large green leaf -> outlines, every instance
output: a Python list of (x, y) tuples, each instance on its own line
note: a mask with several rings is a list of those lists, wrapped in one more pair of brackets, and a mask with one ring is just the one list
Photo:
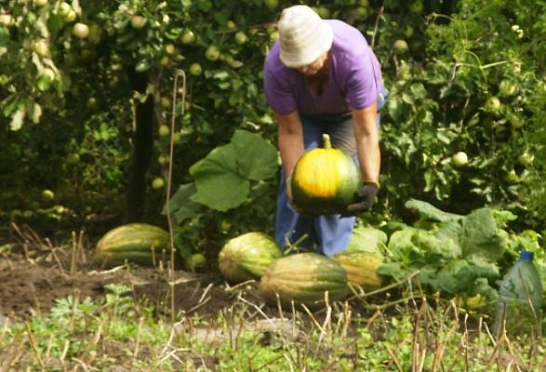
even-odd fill
[(213, 149), (206, 157), (195, 164), (190, 169), (190, 173), (195, 180), (197, 191), (191, 198), (191, 200), (205, 205), (213, 209), (224, 211), (234, 208), (242, 204), (246, 200), (250, 187), (250, 182), (238, 173), (236, 165), (237, 157), (233, 146), (230, 144)]
[(231, 142), (227, 145), (215, 148), (206, 157), (195, 164), (190, 169), (190, 173), (195, 181), (197, 191), (190, 199), (216, 210), (225, 211), (239, 206), (247, 200), (250, 189), (250, 180), (262, 180), (273, 176), (277, 168), (277, 158), (275, 148), (257, 135), (245, 131), (237, 130), (234, 135)]
[(260, 136), (247, 131), (237, 130), (234, 135), (232, 141), (237, 157), (237, 165), (240, 173), (245, 177), (252, 180), (261, 180), (271, 178), (276, 172), (278, 168), (277, 159), (277, 151), (275, 147), (267, 142)]
[(460, 233), (459, 240), (465, 256), (478, 255), (482, 255), (488, 259), (494, 261), (500, 260), (506, 248), (506, 241), (497, 225), (493, 216), (493, 211), (489, 208), (480, 208), (465, 217), (462, 223), (462, 229)]

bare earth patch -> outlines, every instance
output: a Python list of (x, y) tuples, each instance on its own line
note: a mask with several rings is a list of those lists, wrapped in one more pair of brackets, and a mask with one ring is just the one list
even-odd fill
[[(134, 266), (123, 266), (106, 269), (95, 267), (89, 262), (94, 247), (86, 247), (80, 242), (72, 246), (53, 247), (48, 241), (42, 241), (35, 237), (24, 242), (13, 244), (10, 252), (0, 252), (0, 315), (14, 321), (28, 320), (32, 316), (46, 314), (54, 305), (56, 300), (70, 296), (76, 296), (80, 298), (101, 298), (109, 291), (105, 288), (109, 284), (126, 284), (132, 288), (136, 300), (146, 298), (154, 304), (158, 310), (165, 309), (165, 313), (172, 309), (170, 298), (174, 297), (174, 309), (176, 313), (182, 311), (187, 314), (196, 313), (206, 318), (215, 316), (222, 309), (228, 307), (236, 300), (223, 286), (224, 279), (214, 270), (201, 273), (194, 273), (176, 269), (172, 276), (167, 269), (149, 268)], [(173, 293), (169, 284), (172, 279), (175, 283)]]

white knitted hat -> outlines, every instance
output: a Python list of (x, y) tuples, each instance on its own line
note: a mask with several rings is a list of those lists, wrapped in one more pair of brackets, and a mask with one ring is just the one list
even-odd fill
[(279, 33), (280, 47), (280, 58), (284, 65), (291, 68), (298, 68), (304, 66), (313, 62), (330, 49), (333, 41), (333, 30), (327, 23), (322, 20), (318, 14), (309, 7), (304, 5), (296, 5), (283, 10), (277, 25)]

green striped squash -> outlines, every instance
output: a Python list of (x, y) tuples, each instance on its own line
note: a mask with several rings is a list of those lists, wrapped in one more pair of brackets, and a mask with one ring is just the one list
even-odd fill
[(261, 279), (259, 289), (265, 300), (272, 304), (277, 304), (277, 295), (283, 304), (289, 305), (292, 301), (297, 304), (304, 304), (308, 306), (319, 306), (325, 302), (325, 293), (328, 292), (328, 301), (336, 301), (344, 299), (348, 295), (347, 274), (344, 268), (335, 261), (325, 256), (315, 253), (297, 253), (280, 258), (273, 262)]
[(235, 283), (255, 279), (259, 279), (265, 272), (271, 263), (276, 259), (282, 256), (283, 252), (275, 241), (264, 233), (258, 232), (249, 232), (229, 240), (222, 248), (219, 254), (218, 261), (219, 269), (221, 273), (227, 280)]
[(361, 287), (365, 290), (372, 290), (380, 288), (382, 283), (382, 279), (377, 272), (378, 267), (382, 265), (383, 261), (382, 257), (378, 255), (366, 252), (357, 252), (349, 253), (343, 252), (333, 256), (332, 259), (339, 263), (347, 272), (348, 282), (355, 284)]
[(326, 214), (341, 213), (352, 201), (355, 193), (361, 183), (360, 172), (353, 158), (342, 150), (332, 148), (329, 134), (323, 134), (323, 148), (316, 148), (305, 153), (297, 162), (291, 178), (291, 187), (293, 202), (303, 213), (312, 214)]
[(166, 261), (170, 260), (170, 236), (168, 232), (159, 227), (147, 224), (139, 223), (134, 223), (117, 227), (107, 232), (97, 243), (93, 259), (94, 263), (103, 266), (111, 266), (120, 265), (126, 263), (135, 263), (144, 266), (157, 266), (160, 261)]

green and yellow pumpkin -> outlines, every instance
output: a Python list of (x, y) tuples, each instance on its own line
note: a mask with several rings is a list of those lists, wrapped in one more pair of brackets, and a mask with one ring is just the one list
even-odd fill
[(353, 200), (354, 194), (361, 183), (360, 172), (354, 159), (343, 150), (332, 148), (329, 134), (323, 134), (323, 148), (316, 148), (305, 153), (297, 162), (291, 178), (291, 187), (293, 202), (302, 213), (311, 214), (331, 214), (343, 212)]
[(383, 264), (383, 259), (381, 256), (367, 252), (343, 252), (333, 256), (332, 259), (339, 263), (347, 272), (348, 282), (359, 286), (368, 291), (380, 288), (382, 284), (382, 279), (377, 272), (377, 269)]
[(160, 261), (166, 262), (170, 260), (171, 256), (170, 249), (171, 249), (169, 233), (160, 227), (142, 223), (133, 223), (114, 228), (106, 233), (98, 242), (96, 246), (93, 262), (104, 267), (119, 265), (126, 263), (135, 263), (144, 266), (158, 266)]
[(348, 294), (347, 274), (344, 268), (335, 261), (325, 256), (315, 253), (298, 253), (282, 257), (274, 261), (261, 278), (259, 289), (262, 295), (267, 302), (273, 305), (277, 303), (277, 295), (282, 304), (290, 306), (292, 301), (297, 304), (304, 304), (311, 307), (323, 305), (327, 294), (329, 301), (343, 300)]
[(218, 261), (219, 269), (222, 275), (228, 280), (232, 282), (240, 282), (253, 279), (258, 279), (262, 276), (273, 261), (284, 254), (276, 242), (271, 238), (265, 234), (260, 232), (249, 232), (229, 240), (222, 248), (219, 254)]

